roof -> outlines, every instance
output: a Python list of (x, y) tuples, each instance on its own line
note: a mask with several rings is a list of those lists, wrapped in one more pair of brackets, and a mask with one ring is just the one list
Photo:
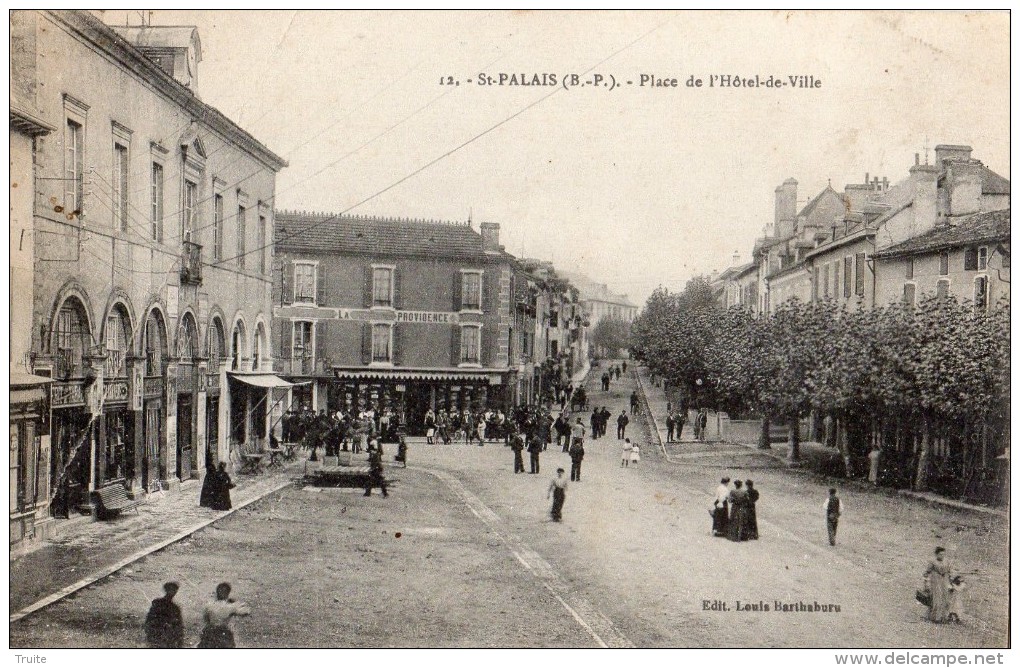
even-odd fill
[(193, 45), (195, 49), (195, 58), (197, 63), (202, 61), (201, 43), (196, 26), (157, 26), (110, 26), (110, 28), (136, 46), (144, 48), (187, 48)]
[(802, 216), (807, 217), (811, 215), (818, 206), (824, 196), (830, 193), (841, 199), (843, 197), (830, 186), (832, 185), (829, 185), (824, 189), (803, 207), (798, 214), (798, 218)]
[[(348, 254), (447, 257), (486, 257), (492, 254), (484, 253), (481, 235), (465, 222), (445, 222), (431, 220), (321, 213), (278, 211), (275, 217), (275, 242), (281, 251), (296, 249)], [(500, 256), (510, 257), (501, 251)]]
[(581, 301), (598, 301), (627, 307), (638, 308), (625, 295), (614, 293), (608, 289), (608, 285), (598, 283), (586, 275), (574, 272), (560, 271), (559, 275), (569, 280), (571, 284), (577, 288)]
[(982, 194), (1010, 194), (1010, 181), (986, 167), (982, 165)]
[(929, 253), (951, 248), (971, 245), (976, 243), (1008, 240), (1010, 236), (1010, 209), (975, 214), (949, 223), (939, 225), (927, 232), (890, 247), (874, 253), (874, 257), (893, 257)]

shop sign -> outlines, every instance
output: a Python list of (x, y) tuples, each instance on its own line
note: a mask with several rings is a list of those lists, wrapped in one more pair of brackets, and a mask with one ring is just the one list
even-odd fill
[(131, 395), (128, 382), (126, 379), (106, 381), (104, 392), (104, 403), (126, 403), (129, 399)]
[(409, 311), (396, 311), (396, 321), (401, 322), (427, 324), (456, 324), (460, 322), (459, 314), (454, 312)]
[(502, 385), (502, 376), (495, 374), (489, 376), (489, 385)]
[(53, 383), (51, 386), (51, 406), (54, 408), (60, 408), (80, 406), (84, 406), (85, 402), (85, 396), (80, 382), (74, 382), (72, 383)]

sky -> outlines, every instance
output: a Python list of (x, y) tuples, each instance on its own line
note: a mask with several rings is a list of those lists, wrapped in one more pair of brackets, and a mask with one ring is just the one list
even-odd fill
[[(916, 152), (933, 160), (936, 144), (968, 144), (986, 165), (1009, 179), (1009, 17), (1007, 13), (915, 12), (447, 12), (183, 11), (155, 10), (150, 21), (156, 25), (197, 25), (204, 55), (198, 70), (198, 94), (290, 163), (277, 177), (276, 208), (499, 223), (502, 243), (515, 255), (552, 260), (559, 269), (582, 272), (641, 304), (657, 285), (680, 290), (690, 277), (729, 267), (735, 251), (747, 262), (755, 240), (773, 217), (775, 187), (793, 176), (801, 206), (827, 186), (862, 182), (866, 173), (895, 182), (906, 178)], [(820, 88), (709, 87), (711, 74), (788, 81), (791, 76), (814, 77)], [(557, 86), (479, 85), (480, 74), (491, 76), (556, 74)], [(562, 86), (572, 73), (583, 83), (598, 73), (619, 86)], [(139, 23), (139, 13), (116, 10), (103, 15), (109, 24)], [(642, 76), (677, 81), (677, 87), (639, 86)], [(686, 86), (691, 77), (702, 80), (701, 88)]]

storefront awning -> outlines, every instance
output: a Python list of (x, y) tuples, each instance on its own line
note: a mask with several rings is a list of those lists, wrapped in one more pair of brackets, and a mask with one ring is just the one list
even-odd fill
[(280, 388), (285, 389), (304, 383), (295, 383), (289, 382), (273, 374), (232, 374), (228, 376), (236, 380), (254, 387), (265, 388)]
[(365, 379), (388, 380), (456, 380), (477, 381), (490, 380), (491, 372), (477, 371), (408, 370), (390, 370), (386, 369), (372, 370), (351, 370), (334, 368), (337, 379)]
[(48, 384), (53, 382), (52, 378), (30, 374), (30, 373), (12, 371), (10, 374), (10, 385), (12, 388), (17, 387), (33, 387)]
[(11, 387), (9, 399), (11, 405), (27, 404), (42, 401), (46, 398), (46, 391), (40, 387), (31, 387), (19, 388)]

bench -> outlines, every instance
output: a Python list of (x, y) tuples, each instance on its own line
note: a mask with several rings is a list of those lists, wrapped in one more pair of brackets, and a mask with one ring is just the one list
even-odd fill
[[(373, 483), (370, 466), (322, 466), (307, 473), (306, 478), (316, 485), (339, 487), (356, 487), (363, 488), (367, 485)], [(385, 482), (388, 487), (393, 484), (392, 479), (386, 478)]]
[(93, 498), (96, 504), (96, 515), (98, 519), (105, 519), (115, 517), (122, 511), (133, 509), (137, 512), (137, 508), (144, 502), (139, 499), (130, 499), (127, 495), (126, 490), (121, 484), (117, 484), (96, 490), (93, 494)]

